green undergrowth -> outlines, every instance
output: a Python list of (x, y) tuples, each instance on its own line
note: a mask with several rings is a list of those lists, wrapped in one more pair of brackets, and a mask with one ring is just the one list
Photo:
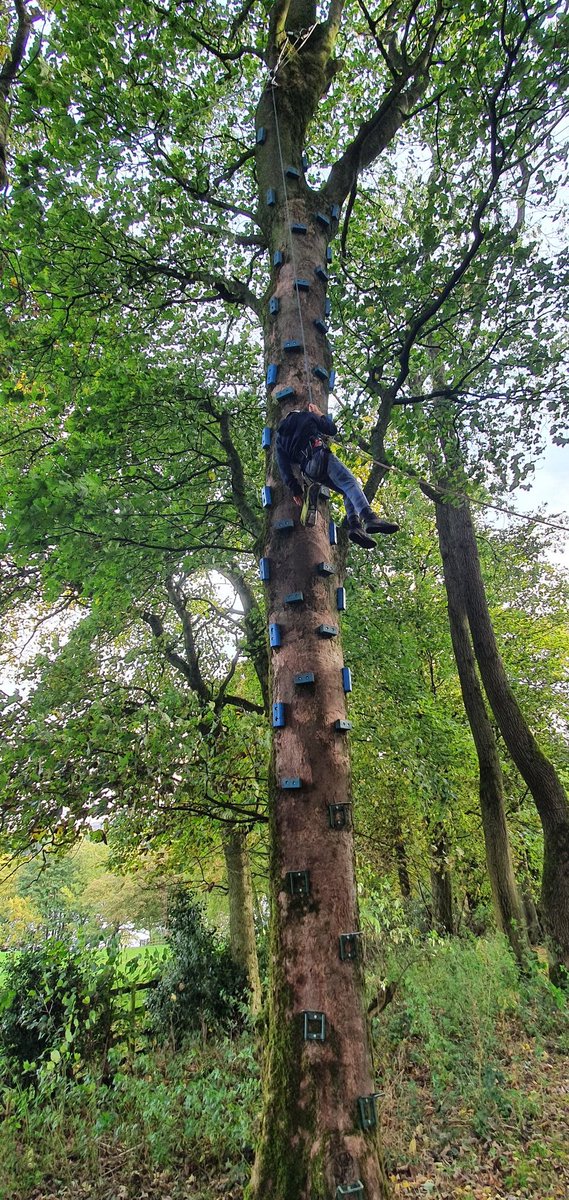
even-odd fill
[(0, 1134), (0, 1200), (24, 1200), (40, 1194), (75, 1195), (80, 1183), (89, 1195), (114, 1198), (119, 1184), (124, 1197), (137, 1194), (143, 1180), (151, 1180), (164, 1171), (179, 1181), (224, 1175), (233, 1183), (242, 1184), (248, 1173), (260, 1094), (255, 1049), (250, 1038), (204, 1043), (194, 1039), (178, 1054), (156, 1052), (137, 1056), (133, 1064), (110, 1062), (113, 1075), (107, 1084), (92, 1079), (40, 1078), (38, 1089), (3, 1088), (2, 1097), (2, 1122)]
[[(569, 1138), (565, 1064), (569, 1047), (569, 1009), (566, 997), (550, 986), (541, 968), (521, 981), (505, 944), (499, 937), (475, 940), (445, 940), (397, 947), (391, 958), (370, 963), (370, 995), (382, 981), (398, 979), (394, 998), (372, 1022), (378, 1084), (380, 1125), (395, 1197), (442, 1200), (495, 1200), (507, 1196), (544, 1200), (569, 1194)], [(0, 1131), (0, 1200), (141, 1200), (242, 1200), (255, 1144), (260, 1096), (257, 1047), (250, 1031), (233, 1038), (190, 1039), (180, 1051), (158, 1050), (125, 1058), (113, 1050), (105, 1083), (87, 1073), (76, 1079), (52, 1072), (36, 1080), (36, 1088), (4, 1087)]]

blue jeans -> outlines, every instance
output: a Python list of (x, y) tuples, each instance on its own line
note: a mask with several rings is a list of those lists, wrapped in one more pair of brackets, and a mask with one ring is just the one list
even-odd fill
[(329, 486), (334, 490), (339, 492), (343, 495), (348, 520), (369, 511), (370, 505), (358, 481), (351, 471), (333, 454), (318, 449), (309, 461), (304, 469), (304, 474), (309, 478)]

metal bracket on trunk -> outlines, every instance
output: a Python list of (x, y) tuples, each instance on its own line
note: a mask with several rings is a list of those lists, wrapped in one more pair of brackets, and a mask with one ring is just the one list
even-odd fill
[(358, 940), (363, 935), (358, 931), (339, 935), (339, 952), (341, 961), (355, 961), (359, 956), (359, 944)]
[(288, 871), (286, 877), (289, 890), (292, 896), (308, 896), (310, 893), (310, 876), (308, 870)]
[(328, 807), (329, 822), (330, 828), (337, 830), (344, 829), (348, 827), (349, 804), (329, 804)]
[(325, 1041), (326, 1031), (326, 1020), (324, 1012), (304, 1011), (302, 1015), (304, 1019), (304, 1040), (315, 1041)]
[(374, 1093), (372, 1094), (358, 1097), (358, 1111), (360, 1126), (363, 1131), (367, 1131), (377, 1127), (377, 1114), (376, 1101), (382, 1093)]

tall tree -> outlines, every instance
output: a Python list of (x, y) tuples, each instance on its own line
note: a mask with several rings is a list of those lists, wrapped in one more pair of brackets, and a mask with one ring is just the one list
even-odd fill
[[(383, 151), (385, 191), (397, 184), (397, 162), (388, 147), (412, 115), (415, 128), (445, 130), (449, 159), (438, 172), (437, 193), (456, 202), (448, 227), (419, 271), (422, 294), (402, 319), (398, 375), (389, 385), (372, 372), (376, 399), (373, 457), (382, 459), (385, 430), (409, 370), (412, 348), (467, 271), (488, 229), (509, 203), (508, 172), (521, 175), (526, 157), (555, 124), (550, 101), (567, 65), (550, 67), (559, 29), (545, 5), (530, 13), (513, 4), (393, 4), (376, 17), (364, 5), (350, 13), (333, 0), (320, 22), (313, 6), (279, 0), (270, 7), (268, 32), (256, 5), (108, 5), (103, 13), (87, 0), (73, 0), (56, 14), (43, 57), (29, 65), (19, 93), (19, 117), (25, 131), (42, 116), (41, 148), (20, 158), (6, 226), (7, 309), (2, 318), (9, 350), (19, 360), (5, 389), (14, 405), (24, 400), (33, 419), (18, 431), (17, 451), (37, 459), (21, 492), (33, 503), (26, 538), (11, 514), (8, 546), (17, 570), (25, 541), (55, 591), (70, 577), (84, 591), (73, 549), (78, 537), (97, 539), (111, 499), (117, 527), (113, 549), (116, 591), (133, 596), (121, 571), (133, 539), (169, 559), (207, 549), (226, 557), (226, 462), (199, 499), (194, 488), (177, 493), (168, 539), (158, 543), (149, 533), (144, 494), (136, 511), (123, 512), (117, 497), (139, 462), (109, 483), (92, 470), (68, 480), (64, 463), (93, 408), (104, 404), (97, 372), (104, 339), (124, 337), (122, 376), (134, 341), (180, 398), (192, 374), (243, 414), (251, 428), (263, 418), (259, 388), (240, 388), (233, 381), (264, 339), (269, 427), (297, 401), (327, 405), (332, 357), (325, 330), (328, 250), (343, 206), (343, 244), (363, 174), (377, 198), (374, 170)], [(327, 521), (289, 536), (273, 526), (293, 513), (268, 456), (272, 503), (261, 555), (269, 620), (282, 627), (281, 647), (272, 654), (271, 701), (285, 705), (285, 725), (275, 732), (271, 813), (273, 912), (272, 992), (263, 1131), (251, 1196), (387, 1195), (387, 1184), (377, 1149), (374, 1083), (363, 1008), (361, 962), (339, 954), (338, 938), (358, 930), (349, 822), (340, 828), (325, 824), (331, 798), (337, 821), (349, 813), (350, 789), (345, 732), (334, 727), (345, 711), (340, 640), (320, 637), (317, 626), (337, 624), (334, 584), (318, 566), (331, 560)], [(234, 554), (256, 550), (251, 487), (231, 458), (232, 511), (241, 533)], [(56, 490), (41, 472), (58, 422), (66, 444)], [(341, 82), (336, 47), (340, 34), (357, 88)], [(309, 175), (303, 159), (309, 138), (322, 157), (322, 168)], [(154, 499), (161, 494), (152, 456), (143, 464)], [(449, 240), (463, 249), (459, 266), (448, 275)], [(314, 693), (293, 678), (314, 672)], [(297, 608), (284, 599), (296, 591), (305, 597)], [(372, 496), (382, 473), (374, 470), (367, 489)], [(23, 327), (31, 334), (30, 349), (22, 350)], [(67, 397), (57, 395), (63, 375)], [(93, 460), (104, 449), (93, 441)]]

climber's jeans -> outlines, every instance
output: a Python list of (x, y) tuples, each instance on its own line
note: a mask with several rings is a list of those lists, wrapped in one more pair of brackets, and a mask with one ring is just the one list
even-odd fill
[(326, 485), (341, 493), (344, 499), (348, 520), (369, 511), (369, 503), (358, 481), (351, 471), (332, 453), (318, 449), (309, 461), (303, 472), (309, 478)]

